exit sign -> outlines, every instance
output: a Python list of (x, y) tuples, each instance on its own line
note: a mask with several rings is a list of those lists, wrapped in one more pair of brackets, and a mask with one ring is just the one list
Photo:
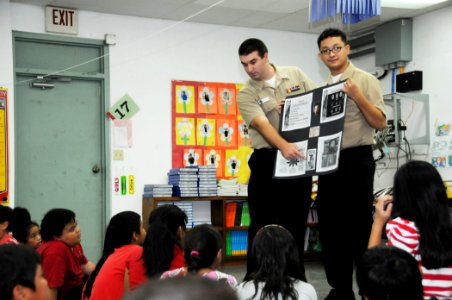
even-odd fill
[(75, 9), (63, 8), (46, 6), (46, 32), (52, 32), (70, 34), (78, 34), (78, 11)]

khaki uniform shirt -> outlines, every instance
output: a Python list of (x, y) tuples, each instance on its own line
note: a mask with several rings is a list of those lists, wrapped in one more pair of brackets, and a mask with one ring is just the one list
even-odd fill
[[(364, 116), (361, 112), (356, 102), (349, 98), (347, 101), (347, 105), (345, 114), (344, 129), (341, 149), (344, 149), (359, 146), (368, 145), (372, 145), (374, 142), (373, 138), (375, 131), (367, 122)], [(350, 61), (349, 65), (340, 78), (340, 80), (351, 78), (355, 84), (359, 86), (368, 100), (378, 108), (381, 112), (385, 113), (385, 107), (383, 99), (379, 80), (373, 75), (355, 67)], [(332, 84), (331, 74), (328, 79), (327, 84)]]
[(300, 89), (293, 92), (299, 94), (311, 90), (317, 87), (315, 83), (302, 71), (297, 67), (276, 67), (272, 65), (276, 72), (276, 78), (275, 87), (270, 86), (267, 82), (249, 79), (245, 85), (238, 94), (237, 101), (241, 114), (244, 120), (249, 126), (249, 131), (251, 143), (251, 147), (255, 149), (268, 148), (274, 148), (257, 130), (250, 125), (253, 119), (260, 116), (265, 116), (276, 130), (279, 131), (280, 119), (280, 114), (275, 110), (276, 102), (286, 97), (289, 94), (287, 90), (298, 85)]

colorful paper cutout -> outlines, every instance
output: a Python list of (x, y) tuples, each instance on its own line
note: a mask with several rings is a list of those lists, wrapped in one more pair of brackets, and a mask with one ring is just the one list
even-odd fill
[(185, 145), (183, 146), (191, 145), (195, 145), (195, 132), (194, 119), (192, 118), (176, 118), (174, 130), (175, 130), (176, 144), (177, 145)]
[(222, 150), (214, 149), (207, 149), (203, 151), (204, 166), (205, 165), (214, 165), (216, 168), (216, 173), (218, 178), (224, 177), (224, 172), (223, 174), (224, 166), (224, 155)]
[(176, 95), (174, 100), (175, 100), (176, 113), (195, 113), (195, 90), (194, 86), (178, 85), (176, 85), (175, 92)]
[(237, 133), (237, 130), (236, 121), (232, 119), (218, 119), (217, 122), (217, 145), (222, 146), (228, 147), (229, 148), (233, 148), (237, 147), (236, 137)]
[(183, 155), (183, 165), (184, 167), (193, 166), (197, 166), (202, 165), (202, 150), (200, 149), (191, 148), (189, 149), (185, 149)]
[(242, 118), (240, 115), (238, 118), (238, 136), (237, 134), (238, 142), (238, 146), (250, 146), (250, 139), (249, 130), (248, 126)]
[(228, 177), (236, 177), (241, 167), (241, 163), (238, 158), (238, 150), (225, 150), (225, 176)]
[(197, 136), (197, 145), (206, 146), (215, 146), (215, 128), (216, 130), (215, 123), (216, 125), (215, 119), (211, 119), (199, 118), (197, 120), (197, 128), (196, 132)]
[(198, 89), (198, 113), (216, 114), (217, 112), (217, 89), (215, 85), (208, 85), (204, 86), (199, 86)]
[(219, 114), (230, 115), (236, 115), (237, 110), (236, 97), (236, 93), (235, 86), (233, 85), (219, 85), (217, 89), (218, 95), (218, 112)]

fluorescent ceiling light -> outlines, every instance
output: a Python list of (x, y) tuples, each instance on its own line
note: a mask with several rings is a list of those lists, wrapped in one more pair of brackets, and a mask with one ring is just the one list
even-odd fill
[(439, 3), (447, 1), (448, 0), (415, 0), (417, 1), (409, 0), (381, 0), (381, 6), (384, 7), (400, 8), (405, 9), (420, 9), (435, 5)]

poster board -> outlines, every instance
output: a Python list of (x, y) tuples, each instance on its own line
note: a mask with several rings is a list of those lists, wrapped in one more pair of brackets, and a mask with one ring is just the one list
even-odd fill
[(340, 149), (344, 124), (347, 96), (342, 90), (345, 80), (335, 84), (322, 87), (297, 95), (287, 97), (281, 112), (280, 131), (281, 136), (291, 143), (296, 143), (301, 152), (305, 154), (306, 158), (297, 160), (286, 160), (280, 151), (277, 152), (274, 175), (275, 178), (289, 178), (318, 175), (329, 173), (338, 169)]
[(8, 196), (9, 192), (9, 172), (8, 149), (8, 129), (7, 125), (8, 123), (7, 112), (8, 94), (8, 90), (5, 88), (0, 88), (0, 202), (3, 204), (9, 204), (9, 200)]
[(236, 101), (236, 97), (241, 85), (233, 83), (203, 82), (192, 81), (172, 80), (172, 168), (180, 168), (190, 166), (215, 165), (217, 172), (217, 178), (231, 178), (238, 177), (245, 172), (249, 172), (247, 161), (251, 153), (250, 142), (248, 127), (240, 115)]

